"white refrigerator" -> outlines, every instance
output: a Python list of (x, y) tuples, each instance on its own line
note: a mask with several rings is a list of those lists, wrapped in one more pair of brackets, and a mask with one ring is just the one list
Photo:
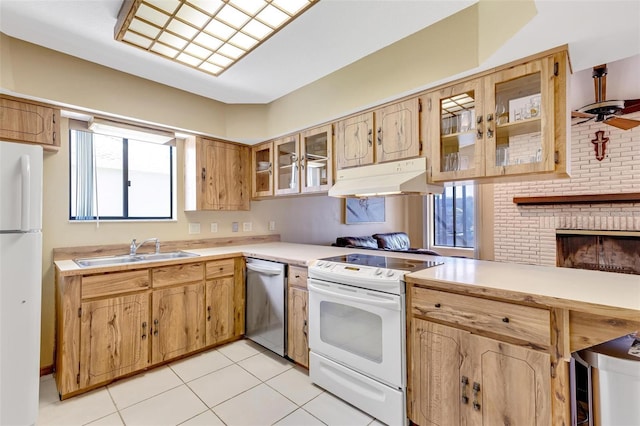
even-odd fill
[(36, 421), (38, 412), (42, 266), (42, 182), (43, 154), (41, 146), (4, 142), (0, 140), (0, 425), (33, 425)]

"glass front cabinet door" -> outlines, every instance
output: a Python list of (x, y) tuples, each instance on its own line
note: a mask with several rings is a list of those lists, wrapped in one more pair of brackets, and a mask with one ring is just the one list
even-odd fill
[(252, 173), (253, 177), (252, 181), (253, 185), (252, 196), (254, 198), (266, 197), (273, 196), (273, 142), (266, 142), (252, 147)]
[(302, 192), (306, 193), (328, 191), (333, 183), (332, 170), (332, 141), (333, 143), (332, 124), (308, 130), (301, 133), (300, 138), (301, 151), (300, 174), (302, 186)]
[(555, 168), (555, 156), (554, 133), (555, 129), (554, 98), (554, 64), (553, 57), (548, 57), (489, 75), (486, 79), (485, 94), (485, 127), (487, 135), (486, 144), (486, 176), (514, 175), (548, 172), (553, 172)]
[(430, 141), (432, 149), (431, 160), (431, 172), (433, 181), (448, 181), (475, 178), (484, 175), (484, 146), (485, 136), (482, 129), (482, 119), (484, 112), (482, 101), (482, 79), (464, 82), (429, 93), (423, 102), (426, 106), (425, 122), (423, 128), (426, 133), (424, 139)]
[(273, 143), (275, 170), (275, 195), (296, 194), (300, 192), (300, 175), (299, 171), (300, 163), (299, 139), (297, 134), (275, 140)]
[(427, 106), (423, 128), (425, 139), (431, 142), (431, 169), (432, 181), (437, 182), (461, 180), (477, 178), (553, 173), (559, 177), (567, 173), (568, 110), (566, 105), (568, 62), (564, 51), (438, 90), (427, 94), (423, 100)]

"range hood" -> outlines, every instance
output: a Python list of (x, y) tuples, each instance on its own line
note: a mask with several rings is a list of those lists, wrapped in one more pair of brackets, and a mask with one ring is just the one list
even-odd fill
[(338, 170), (335, 185), (329, 189), (328, 195), (334, 197), (362, 197), (404, 194), (417, 194), (442, 193), (443, 189), (442, 185), (427, 184), (427, 161), (425, 157), (411, 159), (360, 167)]

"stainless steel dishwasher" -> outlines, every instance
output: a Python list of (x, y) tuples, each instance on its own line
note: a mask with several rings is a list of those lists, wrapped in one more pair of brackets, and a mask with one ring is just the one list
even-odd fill
[(245, 336), (251, 340), (280, 355), (285, 356), (286, 340), (286, 326), (285, 315), (286, 287), (285, 264), (253, 258), (248, 258), (246, 262), (246, 326)]

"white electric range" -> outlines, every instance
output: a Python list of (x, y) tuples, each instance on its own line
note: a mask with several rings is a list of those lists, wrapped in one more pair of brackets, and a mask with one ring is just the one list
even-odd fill
[(308, 267), (310, 376), (313, 382), (385, 423), (392, 425), (405, 425), (407, 421), (406, 412), (406, 337), (405, 274), (445, 263), (440, 258), (432, 257), (428, 260), (418, 260), (357, 253), (315, 260)]

